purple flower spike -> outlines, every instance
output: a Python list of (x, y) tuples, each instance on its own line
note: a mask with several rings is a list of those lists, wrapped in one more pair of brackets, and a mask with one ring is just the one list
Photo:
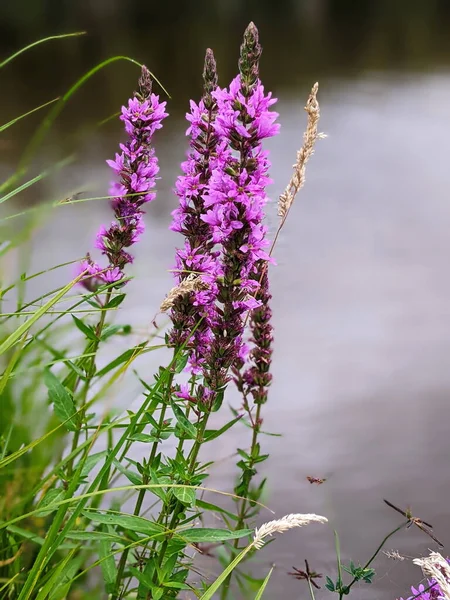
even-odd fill
[[(222, 274), (219, 283), (217, 314), (209, 321), (213, 337), (205, 362), (209, 367), (204, 372), (205, 383), (212, 390), (222, 390), (229, 379), (228, 370), (233, 366), (242, 365), (242, 360), (246, 353), (243, 343), (244, 325), (244, 314), (250, 309), (257, 310), (263, 300), (257, 296), (262, 273), (267, 266), (268, 257), (264, 207), (267, 202), (266, 187), (271, 181), (268, 175), (270, 165), (267, 152), (262, 149), (262, 140), (278, 133), (279, 125), (274, 122), (279, 115), (269, 108), (277, 101), (270, 94), (266, 94), (260, 81), (258, 63), (261, 53), (256, 26), (250, 24), (244, 35), (239, 64), (240, 74), (231, 83), (229, 89), (218, 89), (211, 94), (217, 102), (218, 112), (214, 127), (220, 141), (219, 148), (210, 181), (204, 195), (204, 204), (208, 211), (200, 218), (211, 227), (213, 241), (221, 246), (220, 262)], [(270, 381), (268, 373), (269, 359), (264, 374), (256, 378), (258, 386), (265, 389)], [(266, 392), (254, 391), (259, 402), (265, 402)], [(264, 337), (271, 341), (271, 325), (267, 324)], [(270, 311), (255, 320), (269, 320)], [(262, 295), (270, 297), (268, 290)]]
[(139, 82), (139, 90), (122, 110), (121, 119), (125, 124), (125, 129), (129, 137), (127, 143), (120, 145), (121, 153), (116, 155), (114, 160), (105, 161), (119, 177), (121, 181), (111, 184), (110, 194), (114, 196), (112, 203), (115, 219), (109, 227), (101, 226), (96, 238), (95, 246), (108, 258), (107, 267), (101, 267), (88, 256), (81, 266), (82, 272), (87, 271), (88, 275), (82, 282), (87, 289), (94, 291), (100, 286), (106, 284), (124, 285), (124, 267), (133, 261), (133, 257), (125, 249), (138, 242), (144, 230), (142, 205), (154, 199), (156, 195), (154, 191), (156, 177), (159, 171), (158, 162), (151, 144), (153, 133), (162, 127), (162, 120), (168, 115), (165, 111), (166, 102), (160, 102), (159, 96), (153, 94), (149, 70), (144, 65)]
[(214, 242), (211, 236), (211, 228), (203, 219), (205, 212), (204, 194), (208, 187), (213, 166), (216, 160), (218, 137), (214, 127), (217, 110), (217, 104), (212, 94), (217, 86), (216, 64), (212, 51), (208, 49), (205, 56), (203, 96), (199, 103), (190, 102), (190, 112), (185, 116), (190, 125), (186, 132), (190, 137), (190, 151), (187, 159), (182, 165), (183, 174), (177, 179), (175, 192), (179, 198), (179, 206), (172, 214), (173, 218), (171, 229), (180, 233), (185, 237), (185, 246), (176, 252), (175, 279), (179, 285), (192, 274), (199, 275), (206, 285), (197, 291), (191, 293), (187, 296), (180, 296), (174, 303), (171, 313), (173, 328), (170, 335), (170, 341), (175, 347), (183, 344), (189, 336), (190, 367), (193, 372), (200, 372), (204, 357), (211, 340), (211, 333), (206, 316), (213, 310), (217, 292), (216, 279), (221, 276), (221, 266), (217, 259), (218, 252), (213, 250)]

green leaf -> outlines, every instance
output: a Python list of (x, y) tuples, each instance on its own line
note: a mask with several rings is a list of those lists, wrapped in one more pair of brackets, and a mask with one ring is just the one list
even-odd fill
[(273, 571), (273, 567), (272, 567), (265, 579), (263, 583), (258, 591), (257, 595), (255, 596), (255, 600), (260, 600), (271, 576)]
[(39, 593), (36, 597), (36, 600), (44, 600), (48, 598), (51, 592), (53, 592), (56, 586), (59, 582), (62, 577), (64, 577), (66, 569), (77, 549), (75, 548), (55, 567), (53, 569), (51, 577), (47, 581), (45, 585), (40, 589)]
[(66, 534), (67, 539), (70, 539), (84, 541), (96, 541), (100, 540), (102, 541), (107, 540), (118, 543), (124, 543), (124, 538), (123, 534), (115, 534), (107, 532), (99, 531), (71, 531)]
[(173, 488), (173, 493), (176, 498), (183, 504), (187, 506), (194, 506), (196, 499), (196, 492), (195, 488), (184, 487), (186, 488)]
[(159, 442), (158, 438), (148, 434), (139, 433), (133, 435), (128, 438), (131, 441), (136, 441), (144, 443), (150, 443)]
[(111, 541), (107, 540), (101, 540), (99, 543), (99, 556), (101, 560), (100, 565), (102, 573), (106, 586), (106, 592), (109, 594), (113, 592), (117, 575), (117, 568), (113, 553), (111, 553), (112, 545)]
[(169, 543), (166, 550), (166, 554), (167, 559), (174, 555), (178, 555), (186, 546), (187, 542), (183, 540), (180, 538), (172, 538)]
[(239, 539), (253, 534), (253, 530), (248, 529), (244, 529), (236, 531), (232, 531), (225, 529), (198, 528), (186, 530), (178, 531), (176, 533), (189, 542), (219, 542), (234, 539)]
[(175, 417), (178, 423), (183, 430), (191, 439), (195, 439), (197, 435), (197, 431), (193, 424), (188, 420), (183, 412), (180, 408), (175, 402), (171, 401), (171, 406)]
[(221, 428), (219, 430), (209, 431), (206, 432), (206, 436), (204, 441), (205, 443), (211, 441), (215, 439), (224, 433), (229, 429), (243, 417), (243, 415), (239, 415), (238, 417), (229, 422)]
[(135, 472), (131, 470), (126, 468), (116, 459), (115, 460), (114, 458), (113, 463), (120, 473), (121, 473), (134, 485), (142, 485), (143, 481), (141, 477)]
[(44, 383), (48, 389), (50, 401), (53, 405), (55, 414), (60, 421), (65, 424), (67, 430), (75, 432), (81, 427), (81, 419), (76, 410), (72, 395), (63, 385), (59, 380), (49, 369), (44, 369)]
[(49, 490), (45, 495), (37, 507), (38, 509), (44, 509), (35, 514), (38, 517), (43, 517), (48, 515), (57, 510), (57, 507), (52, 510), (43, 510), (48, 506), (61, 500), (63, 500), (65, 492), (62, 488), (56, 489), (55, 488)]
[(64, 287), (54, 296), (31, 316), (6, 338), (0, 346), (0, 355), (4, 354), (7, 351), (21, 338), (23, 334), (29, 330), (35, 322), (39, 320), (43, 315), (67, 293), (68, 293), (75, 284), (79, 281), (80, 277), (78, 277)]
[(105, 309), (109, 309), (116, 308), (123, 302), (126, 296), (126, 294), (121, 293), (123, 294), (118, 294), (111, 298), (111, 299), (104, 307)]
[(101, 340), (104, 341), (112, 336), (120, 333), (125, 334), (129, 334), (131, 331), (131, 325), (109, 325), (104, 328), (101, 336)]
[(203, 500), (197, 499), (197, 503), (196, 503), (199, 508), (202, 508), (209, 511), (214, 511), (225, 515), (236, 522), (238, 520), (238, 516), (224, 509), (223, 508)]
[(334, 592), (335, 590), (335, 586), (333, 582), (330, 578), (331, 577), (326, 576), (326, 582), (325, 586), (329, 591)]
[(24, 538), (30, 542), (34, 542), (40, 546), (44, 543), (44, 539), (33, 532), (31, 532), (14, 525), (9, 525), (7, 530), (14, 534)]
[(212, 409), (211, 407), (212, 412), (217, 412), (221, 407), (223, 402), (225, 390), (221, 388), (216, 394), (213, 404)]
[(99, 340), (98, 336), (96, 335), (94, 330), (92, 326), (87, 325), (81, 320), (75, 316), (71, 315), (74, 322), (78, 329), (89, 339), (96, 342)]
[(176, 360), (175, 367), (175, 372), (178, 374), (182, 372), (186, 366), (188, 359), (189, 355), (188, 353), (184, 353), (179, 356)]
[(80, 478), (85, 478), (90, 472), (98, 463), (98, 462), (104, 458), (108, 455), (108, 451), (105, 450), (88, 456), (85, 461), (81, 471)]
[[(145, 591), (151, 589), (153, 584), (151, 578), (147, 574), (132, 566), (128, 566), (130, 571), (136, 578), (140, 584), (140, 589)], [(152, 599), (155, 596), (151, 596)]]
[(86, 557), (81, 550), (66, 566), (61, 573), (61, 575), (51, 593), (48, 600), (65, 600), (71, 596), (70, 589), (77, 573), (79, 573), (85, 563)]
[(179, 582), (173, 581), (171, 582), (165, 582), (163, 583), (164, 587), (175, 589), (190, 590), (192, 589), (192, 586), (190, 586), (182, 582)]
[(140, 354), (146, 346), (146, 342), (142, 343), (137, 346), (126, 351), (117, 357), (102, 369), (96, 373), (96, 377), (101, 377), (103, 376), (118, 366), (128, 361), (138, 354)]
[(161, 526), (144, 518), (132, 515), (111, 512), (105, 513), (93, 510), (83, 510), (83, 515), (87, 518), (92, 521), (114, 526), (118, 526), (133, 531), (143, 533), (149, 535), (164, 535), (164, 532)]

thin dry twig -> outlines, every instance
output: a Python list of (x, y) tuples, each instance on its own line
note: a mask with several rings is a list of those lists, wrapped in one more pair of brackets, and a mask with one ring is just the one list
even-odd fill
[(388, 558), (395, 561), (397, 560), (400, 561), (404, 561), (406, 557), (401, 555), (400, 554), (397, 550), (393, 550), (387, 551), (383, 550), (383, 554)]

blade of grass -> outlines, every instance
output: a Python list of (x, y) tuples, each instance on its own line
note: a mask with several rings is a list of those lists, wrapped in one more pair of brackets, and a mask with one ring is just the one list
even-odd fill
[(65, 34), (55, 35), (40, 39), (28, 45), (11, 55), (0, 63), (0, 68), (2, 68), (20, 55), (34, 47), (41, 44), (51, 40), (62, 39), (72, 37), (76, 37), (81, 36), (86, 34), (85, 30), (80, 32), (77, 32)]
[(55, 589), (56, 585), (63, 576), (64, 571), (67, 565), (71, 560), (77, 550), (77, 547), (67, 554), (67, 555), (54, 569), (51, 576), (46, 583), (40, 590), (38, 596), (37, 594), (36, 600), (46, 600), (51, 592)]
[(0, 346), (0, 356), (8, 350), (22, 337), (24, 333), (28, 331), (45, 313), (77, 283), (82, 279), (82, 274), (63, 287), (60, 292), (53, 297), (38, 310), (34, 314), (33, 316), (23, 323), (12, 333), (11, 333)]
[[(27, 146), (20, 160), (15, 174), (10, 177), (5, 183), (0, 186), (0, 192), (10, 189), (13, 184), (24, 175), (32, 159), (37, 148), (42, 142), (53, 123), (65, 106), (68, 101), (78, 89), (82, 87), (92, 76), (105, 67), (115, 62), (124, 60), (142, 68), (141, 63), (127, 56), (120, 55), (111, 57), (101, 62), (91, 69), (76, 81), (71, 87), (60, 99), (49, 113), (43, 120)], [(166, 94), (170, 97), (161, 82), (150, 72), (151, 76), (160, 86)]]
[(0, 586), (0, 593), (2, 592), (14, 582), (21, 574), (21, 572), (17, 572), (12, 578), (7, 581), (6, 582), (1, 588)]
[[(76, 197), (78, 193), (76, 194), (70, 195), (64, 198), (28, 208), (20, 212), (6, 216), (0, 219), (0, 222), (4, 222), (39, 211), (61, 207), (70, 206), (74, 204), (88, 202), (103, 200), (110, 200), (114, 198), (112, 195), (102, 196), (80, 198)], [(127, 194), (122, 197), (133, 197), (143, 195), (140, 191), (139, 193)]]
[(50, 174), (69, 164), (73, 160), (73, 156), (70, 156), (57, 163), (50, 169), (44, 171), (35, 177), (14, 189), (0, 198), (0, 204), (4, 203), (5, 201), (9, 199), (40, 181), (46, 177)]
[(21, 115), (20, 116), (13, 119), (1, 126), (0, 127), (0, 133), (2, 132), (22, 119), (42, 109), (59, 100), (59, 97), (57, 97)]
[[(84, 505), (80, 508), (79, 506), (76, 507), (77, 515), (83, 511), (85, 504), (83, 501), (100, 496), (111, 494), (116, 494), (120, 492), (157, 489), (186, 489), (190, 490), (195, 489), (202, 492), (210, 492), (235, 499), (241, 499), (236, 494), (215, 489), (200, 485), (196, 486), (181, 484), (168, 483), (154, 484), (128, 485), (109, 488), (87, 492), (74, 497), (65, 498), (52, 503), (45, 506), (45, 511), (48, 512), (54, 511), (62, 507), (79, 503)], [(8, 528), (16, 523), (34, 516), (42, 512), (43, 508), (39, 507), (25, 513), (17, 516), (7, 521), (0, 522), (0, 530)], [(102, 512), (129, 517), (135, 517), (135, 515), (114, 510), (102, 509)], [(183, 537), (183, 529), (174, 533)], [(241, 537), (248, 535), (250, 530), (245, 530)], [(192, 533), (196, 529), (188, 529), (186, 532)], [(267, 508), (262, 504), (255, 501), (260, 507)], [(238, 531), (229, 533), (233, 535), (240, 533)], [(153, 521), (148, 521), (151, 526)], [(189, 539), (187, 535), (185, 539)], [(253, 543), (249, 546), (253, 547)]]
[(264, 581), (258, 591), (256, 597), (255, 595), (255, 600), (261, 600), (263, 594), (270, 578), (272, 574), (274, 568), (272, 567), (266, 577)]
[(238, 554), (233, 561), (231, 561), (221, 574), (211, 585), (206, 591), (200, 598), (200, 600), (209, 600), (213, 597), (216, 592), (229, 576), (237, 565), (238, 565), (253, 547), (253, 543), (251, 543)]
[(20, 341), (18, 346), (14, 352), (9, 362), (7, 367), (3, 373), (0, 379), (0, 397), (3, 392), (9, 379), (11, 376), (14, 368), (21, 354), (26, 340), (26, 336), (24, 334)]
[[(6, 294), (8, 292), (14, 288), (20, 281), (29, 281), (35, 278), (50, 272), (69, 265), (78, 263), (81, 259), (77, 259), (58, 264), (52, 267), (27, 276), (22, 276), (17, 280), (16, 280), (6, 288), (0, 290), (0, 298), (3, 298)], [(59, 291), (59, 287), (55, 292)], [(25, 307), (23, 304), (23, 308)]]

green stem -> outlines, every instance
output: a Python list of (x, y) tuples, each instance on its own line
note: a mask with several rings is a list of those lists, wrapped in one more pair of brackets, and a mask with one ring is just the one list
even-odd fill
[[(111, 597), (111, 600), (118, 600), (120, 592), (120, 583), (123, 577), (129, 552), (129, 549), (125, 549), (123, 552), (119, 561), (115, 585), (115, 590)], [(164, 422), (174, 377), (174, 372), (171, 372), (167, 382), (167, 397), (161, 409), (158, 425), (158, 433), (162, 429)], [(147, 489), (140, 489), (133, 514), (137, 517), (141, 510), (145, 495)], [(157, 441), (153, 443), (149, 458), (149, 465), (153, 462), (156, 456), (158, 446), (160, 442)], [(174, 350), (174, 358), (177, 353), (177, 349)], [(148, 483), (148, 479), (147, 481), (144, 483)]]
[[(392, 531), (387, 535), (385, 537), (379, 545), (371, 557), (366, 563), (362, 569), (367, 569), (371, 564), (374, 560), (385, 544), (389, 538), (409, 524), (410, 520), (408, 520)], [(355, 577), (348, 586), (344, 586), (344, 589), (339, 592), (339, 600), (342, 600), (343, 596), (348, 594), (348, 592), (355, 583), (356, 583), (357, 579)]]
[[(204, 440), (203, 438), (209, 417), (211, 413), (207, 411), (197, 431), (197, 435), (189, 456), (188, 459), (189, 463), (188, 472), (188, 477), (192, 476), (195, 470), (195, 467), (199, 452)], [(179, 516), (185, 506), (180, 501), (175, 505), (174, 512), (169, 527), (169, 531), (175, 531), (176, 528), (179, 522)], [(161, 548), (158, 561), (158, 565), (161, 566), (163, 562), (168, 545), (172, 536), (167, 536)]]
[[(96, 355), (100, 344), (102, 332), (105, 324), (107, 310), (102, 310), (100, 318), (95, 329), (96, 339), (93, 343), (90, 341), (86, 348), (86, 353), (93, 353), (90, 357), (86, 375), (85, 383), (81, 395), (81, 408), (84, 409), (91, 383), (96, 371), (95, 366)], [(74, 434), (71, 451), (74, 452), (77, 448), (82, 428), (82, 423), (78, 429)], [(105, 297), (105, 302), (103, 306), (107, 306), (111, 298), (112, 290), (108, 290)], [(71, 477), (73, 473), (73, 461), (71, 461), (68, 466), (68, 476)], [(81, 421), (84, 422), (84, 410), (80, 412)], [(74, 389), (78, 386), (80, 379), (78, 377)]]
[[(180, 455), (182, 453), (184, 444), (186, 437), (182, 434), (181, 433), (178, 445), (176, 451), (176, 456)], [(192, 397), (194, 395), (195, 387), (196, 379), (195, 381), (195, 376), (193, 376), (191, 382), (190, 393)], [(189, 421), (189, 419), (191, 408), (191, 404), (189, 403), (186, 410), (186, 417)]]
[[(238, 520), (234, 529), (237, 530), (241, 529), (245, 523), (247, 508), (247, 497), (252, 477), (251, 476), (246, 486), (246, 490), (244, 494), (242, 494), (244, 497), (240, 504), (238, 512)], [(255, 417), (253, 424), (253, 430), (250, 453), (250, 457), (253, 457), (259, 431), (259, 427), (262, 404), (258, 402)], [(220, 598), (224, 600), (227, 598), (232, 577), (232, 573), (231, 571), (223, 585)], [(237, 538), (234, 543), (234, 548), (237, 552), (239, 545), (239, 541)], [(252, 458), (250, 468), (254, 467), (253, 459)]]

